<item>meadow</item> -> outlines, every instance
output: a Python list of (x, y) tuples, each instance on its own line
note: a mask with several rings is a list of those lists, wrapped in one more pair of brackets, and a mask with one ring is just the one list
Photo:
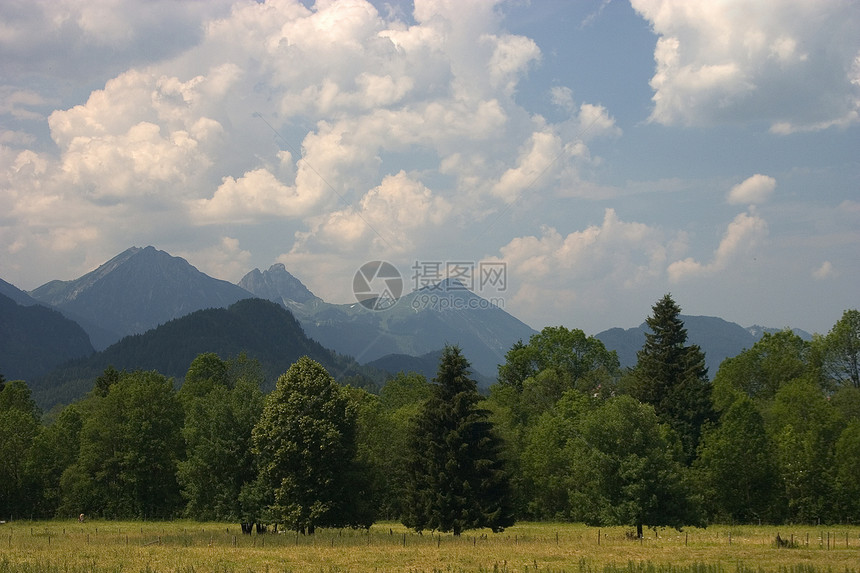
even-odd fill
[[(89, 573), (114, 572), (321, 572), (427, 572), (589, 572), (670, 573), (767, 572), (792, 573), (860, 572), (860, 527), (764, 526), (712, 526), (705, 529), (688, 528), (680, 532), (673, 529), (647, 530), (643, 539), (632, 538), (630, 527), (595, 528), (576, 524), (519, 524), (499, 534), (477, 531), (455, 537), (449, 534), (415, 533), (396, 523), (377, 524), (370, 530), (320, 530), (313, 536), (301, 536), (294, 533), (243, 535), (238, 524), (177, 521), (165, 522), (64, 521), (20, 522), (0, 524), (0, 573), (25, 572)], [(777, 546), (777, 534), (791, 546)]]

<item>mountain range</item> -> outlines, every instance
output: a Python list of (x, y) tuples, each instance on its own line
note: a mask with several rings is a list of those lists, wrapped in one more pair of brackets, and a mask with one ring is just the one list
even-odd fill
[[(130, 368), (153, 367), (179, 377), (191, 361), (182, 356), (175, 365), (160, 364), (156, 356), (146, 356), (146, 352), (161, 352), (159, 338), (179, 340), (193, 352), (255, 352), (255, 346), (274, 340), (288, 348), (287, 338), (301, 335), (334, 356), (349, 356), (361, 364), (388, 371), (409, 370), (434, 375), (437, 352), (446, 344), (458, 344), (471, 362), (475, 376), (484, 385), (491, 383), (509, 348), (519, 340), (527, 341), (536, 331), (518, 319), (469, 290), (456, 280), (447, 280), (404, 295), (391, 307), (378, 312), (362, 304), (331, 304), (316, 296), (280, 263), (264, 271), (255, 268), (235, 284), (207, 276), (184, 260), (152, 247), (131, 247), (84, 276), (70, 281), (52, 281), (27, 293), (0, 280), (0, 307), (4, 340), (0, 345), (0, 371), (7, 377), (37, 378), (67, 359), (79, 359), (76, 368), (84, 368), (84, 359), (96, 350), (101, 351), (93, 364), (101, 364), (121, 347), (136, 357), (139, 362), (113, 365)], [(691, 342), (703, 347), (712, 376), (722, 360), (750, 347), (767, 329), (757, 326), (746, 328), (715, 317), (683, 316)], [(614, 328), (594, 335), (612, 350), (616, 350), (623, 367), (634, 365), (648, 325), (628, 329)], [(267, 321), (261, 308), (289, 310), (299, 328), (286, 327), (286, 318)], [(266, 334), (253, 330), (238, 317), (250, 313), (273, 330)], [(237, 302), (255, 297), (277, 303), (260, 308), (259, 303), (236, 307)], [(70, 344), (62, 349), (46, 332), (65, 333), (58, 337)], [(232, 324), (242, 335), (233, 339), (223, 329)], [(171, 322), (191, 315), (193, 328)], [(63, 386), (69, 380), (60, 375), (44, 379)], [(55, 325), (32, 332), (26, 326), (49, 324)], [(183, 339), (175, 334), (177, 328), (185, 333)], [(205, 309), (228, 309), (221, 314)], [(297, 340), (294, 347), (309, 349)], [(222, 335), (232, 342), (217, 341)], [(31, 365), (21, 371), (21, 363)]]

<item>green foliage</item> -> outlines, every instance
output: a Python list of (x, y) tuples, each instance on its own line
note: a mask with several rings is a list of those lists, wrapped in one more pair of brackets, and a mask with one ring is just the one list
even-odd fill
[(860, 514), (860, 473), (860, 420), (854, 420), (844, 428), (836, 444), (834, 459), (836, 465), (835, 470), (835, 481), (838, 494), (836, 514), (840, 521), (855, 521)]
[(568, 444), (572, 450), (572, 472), (577, 481), (571, 494), (571, 505), (581, 507), (586, 523), (598, 525), (635, 525), (641, 537), (643, 527), (697, 525), (700, 521), (698, 510), (690, 491), (680, 445), (666, 426), (661, 424), (652, 407), (638, 402), (630, 396), (620, 396), (609, 400), (583, 415), (573, 439)]
[(77, 459), (80, 448), (80, 433), (83, 422), (82, 410), (74, 404), (63, 409), (51, 425), (41, 427), (40, 432), (35, 438), (26, 460), (26, 471), (29, 481), (37, 488), (39, 495), (34, 501), (32, 509), (34, 515), (45, 517), (56, 516), (62, 501), (60, 481), (63, 474)]
[(263, 408), (263, 395), (260, 389), (263, 380), (258, 368), (244, 356), (228, 361), (221, 360), (216, 354), (199, 355), (192, 363), (179, 394), (185, 411), (185, 422), (182, 433), (185, 440), (187, 455), (178, 465), (178, 479), (187, 503), (185, 512), (188, 516), (201, 520), (237, 520), (244, 514), (240, 499), (242, 488), (256, 478), (255, 461), (252, 452), (251, 434)]
[(572, 504), (571, 493), (580, 485), (580, 476), (573, 474), (574, 456), (582, 453), (578, 443), (581, 439), (579, 426), (585, 413), (597, 405), (581, 392), (569, 391), (555, 405), (552, 410), (542, 414), (534, 425), (530, 427), (526, 437), (526, 443), (522, 456), (522, 481), (521, 488), (532, 493), (525, 509), (528, 516), (534, 519), (584, 520), (581, 508)]
[(740, 395), (748, 396), (760, 404), (766, 404), (770, 402), (782, 386), (794, 379), (814, 376), (814, 371), (810, 363), (810, 344), (789, 330), (785, 330), (775, 333), (766, 333), (751, 348), (732, 358), (726, 359), (720, 366), (713, 382), (713, 396), (716, 407), (720, 410), (727, 409)]
[(638, 353), (632, 394), (643, 403), (652, 405), (659, 419), (670, 426), (679, 435), (687, 464), (691, 463), (694, 458), (703, 425), (716, 417), (712, 406), (704, 354), (697, 345), (686, 345), (687, 333), (680, 315), (681, 309), (667, 293), (663, 298), (652, 307), (653, 314), (645, 320), (652, 332), (645, 334), (646, 342)]
[(478, 407), (479, 399), (476, 384), (469, 376), (469, 364), (457, 347), (446, 347), (441, 358), (438, 373), (433, 386), (433, 395), (425, 404), (412, 429), (405, 504), (404, 524), (418, 531), (429, 529), (459, 534), (465, 530), (486, 527), (498, 532), (514, 523), (508, 478), (501, 456), (501, 443), (495, 435), (486, 410)]
[(841, 318), (824, 338), (816, 341), (820, 348), (821, 358), (824, 371), (827, 377), (838, 386), (848, 386), (860, 389), (860, 311), (853, 309), (844, 312)]
[(835, 409), (830, 405), (818, 386), (806, 379), (795, 379), (785, 385), (777, 392), (767, 420), (769, 431), (777, 444), (777, 456), (783, 493), (787, 503), (787, 517), (794, 521), (813, 522), (827, 515), (832, 508), (833, 494), (834, 447), (841, 428), (841, 421)]
[(764, 420), (751, 398), (743, 396), (723, 412), (719, 426), (709, 428), (704, 434), (698, 458), (693, 465), (711, 518), (723, 522), (749, 523), (758, 520), (770, 521), (775, 517), (771, 512), (776, 495), (777, 471), (774, 455), (774, 446), (766, 432)]
[(383, 407), (390, 412), (405, 406), (421, 403), (429, 399), (432, 393), (431, 386), (423, 375), (412, 372), (407, 373), (401, 372), (386, 382), (380, 392), (380, 397)]
[(77, 461), (64, 472), (60, 484), (64, 500), (59, 512), (73, 516), (80, 512), (114, 518), (161, 518), (176, 515), (181, 501), (176, 476), (178, 459), (182, 456), (183, 446), (180, 431), (182, 424), (182, 410), (173, 388), (172, 381), (157, 373), (139, 371), (126, 374), (110, 388), (106, 397), (95, 396), (88, 415), (82, 424), (80, 436), (80, 451)]
[(40, 430), (40, 424), (38, 418), (38, 410), (31, 398), (30, 390), (23, 381), (14, 380), (5, 384), (0, 394), (0, 508), (3, 517), (32, 515), (32, 504), (34, 496), (33, 488), (26, 471), (26, 460), (33, 443)]
[(608, 351), (601, 341), (577, 329), (569, 330), (562, 326), (546, 328), (531, 337), (528, 344), (516, 343), (506, 355), (506, 362), (499, 367), (499, 384), (513, 387), (518, 390), (524, 390), (528, 380), (542, 373), (552, 373), (541, 387), (541, 394), (554, 403), (566, 390), (574, 388), (584, 392), (590, 392), (608, 382), (618, 375), (620, 368), (618, 358), (614, 351)]
[(262, 482), (271, 492), (272, 502), (269, 511), (274, 521), (285, 523), (297, 531), (313, 533), (316, 527), (369, 526), (374, 519), (368, 500), (368, 488), (356, 463), (356, 411), (348, 396), (320, 364), (303, 356), (279, 379), (273, 393), (268, 396), (260, 419), (253, 430), (253, 446), (258, 459)]

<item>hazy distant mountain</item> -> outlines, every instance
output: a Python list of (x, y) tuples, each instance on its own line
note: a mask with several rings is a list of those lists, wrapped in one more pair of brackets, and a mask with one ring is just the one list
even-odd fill
[(1, 279), (0, 280), (0, 295), (4, 295), (18, 304), (24, 306), (31, 306), (40, 303), (31, 297), (24, 291), (19, 289), (13, 285)]
[[(773, 334), (781, 331), (784, 329), (764, 327), (759, 325), (754, 325), (746, 328), (746, 330), (755, 338), (756, 341), (762, 338), (765, 333)], [(791, 331), (801, 338), (808, 341), (814, 337), (806, 331), (796, 328), (792, 328)]]
[(56, 308), (83, 326), (97, 349), (102, 349), (126, 335), (141, 333), (172, 319), (204, 308), (222, 308), (252, 295), (236, 285), (207, 276), (184, 260), (149, 246), (145, 248), (132, 247), (80, 278), (68, 281), (51, 281), (28, 293), (35, 299)]
[(379, 311), (370, 310), (359, 304), (332, 304), (316, 299), (304, 304), (291, 304), (290, 308), (301, 322), (309, 336), (335, 351), (353, 356), (361, 363), (368, 363), (391, 354), (400, 354), (418, 357), (441, 349), (447, 344), (458, 344), (470, 362), (475, 373), (484, 379), (495, 379), (498, 365), (504, 362), (505, 355), (514, 343), (521, 339), (528, 340), (536, 331), (502, 309), (456, 283), (443, 282), (405, 295), (390, 309)]
[(288, 272), (282, 263), (273, 264), (268, 270), (262, 272), (256, 268), (245, 275), (237, 284), (257, 297), (269, 300), (289, 306), (290, 302), (300, 303), (304, 304), (312, 301), (319, 300), (302, 282)]
[(89, 356), (94, 351), (87, 334), (79, 325), (65, 317), (59, 312), (38, 304), (20, 305), (4, 294), (0, 294), (0, 371), (7, 380), (21, 379), (29, 381), (46, 373), (60, 364), (71, 359)]
[(307, 355), (324, 365), (334, 377), (340, 380), (350, 376), (367, 375), (369, 370), (359, 366), (350, 358), (338, 355), (307, 337), (293, 315), (281, 306), (261, 299), (246, 299), (235, 303), (228, 308), (215, 308), (197, 311), (166, 323), (145, 333), (127, 337), (89, 358), (66, 365), (32, 384), (35, 400), (45, 410), (57, 403), (68, 403), (85, 395), (91, 388), (96, 377), (110, 365), (119, 370), (153, 370), (181, 380), (194, 358), (203, 352), (214, 352), (225, 359), (234, 357), (243, 352), (259, 361), (268, 380), (269, 391), (273, 386), (274, 380), (302, 356)]
[[(705, 353), (709, 375), (712, 379), (723, 360), (732, 357), (749, 348), (759, 340), (764, 332), (777, 332), (781, 329), (757, 327), (744, 328), (737, 324), (715, 317), (681, 315), (688, 333), (688, 344), (698, 344)], [(623, 367), (635, 366), (637, 359), (636, 355), (645, 342), (645, 333), (651, 331), (644, 321), (639, 327), (627, 329), (614, 328), (598, 333), (595, 337), (602, 341), (607, 348), (616, 351)], [(810, 334), (796, 328), (795, 332), (805, 339), (811, 339)]]

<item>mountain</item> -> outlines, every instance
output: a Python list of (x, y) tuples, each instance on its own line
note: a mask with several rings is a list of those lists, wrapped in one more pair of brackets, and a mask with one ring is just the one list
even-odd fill
[[(0, 371), (7, 380), (22, 379), (31, 380), (46, 373), (60, 364), (69, 360), (91, 355), (94, 351), (87, 333), (77, 324), (56, 311), (35, 303), (22, 305), (4, 294), (0, 294)], [(19, 300), (29, 299), (25, 294)], [(4, 285), (3, 292), (9, 292)]]
[[(361, 304), (332, 304), (315, 297), (300, 301), (293, 297), (293, 293), (311, 293), (303, 285), (299, 288), (292, 286), (283, 290), (265, 291), (254, 282), (243, 279), (242, 285), (255, 294), (285, 305), (295, 314), (309, 336), (337, 352), (353, 356), (364, 365), (390, 355), (405, 355), (417, 357), (441, 350), (446, 344), (458, 344), (471, 363), (476, 379), (495, 380), (498, 365), (504, 362), (506, 353), (515, 342), (527, 339), (537, 332), (496, 305), (463, 287), (462, 283), (447, 280), (409, 293), (385, 310), (372, 310)], [(279, 276), (287, 271), (276, 265), (266, 272)]]
[[(755, 325), (745, 328), (754, 338), (757, 341), (762, 338), (765, 333), (773, 334), (782, 331), (783, 329), (764, 327), (759, 325)], [(813, 339), (813, 335), (806, 331), (796, 328), (792, 328), (791, 331), (796, 335), (803, 339), (809, 341)]]
[[(724, 359), (737, 355), (757, 342), (764, 332), (778, 332), (779, 329), (756, 327), (744, 328), (737, 324), (715, 317), (681, 315), (688, 333), (688, 344), (698, 344), (705, 354), (709, 375), (712, 379)], [(608, 350), (615, 350), (623, 367), (631, 367), (636, 365), (638, 352), (645, 342), (645, 333), (651, 331), (644, 321), (639, 327), (627, 329), (614, 328), (598, 333), (595, 337), (602, 341)], [(811, 339), (810, 335), (801, 330), (795, 330), (802, 338)]]
[(289, 306), (290, 302), (304, 304), (309, 302), (321, 300), (312, 293), (303, 283), (288, 272), (282, 263), (273, 264), (267, 271), (262, 272), (256, 268), (245, 275), (237, 285), (259, 297)]
[(226, 308), (214, 308), (196, 311), (181, 318), (171, 320), (145, 333), (129, 336), (90, 357), (67, 364), (32, 384), (34, 400), (45, 410), (58, 403), (68, 403), (82, 397), (92, 388), (95, 378), (109, 366), (122, 370), (156, 370), (181, 381), (195, 357), (202, 353), (213, 352), (226, 359), (244, 353), (260, 362), (270, 390), (278, 376), (283, 373), (300, 357), (306, 355), (323, 364), (337, 380), (358, 376), (366, 379), (379, 373), (360, 367), (350, 358), (337, 355), (306, 336), (298, 322), (289, 311), (274, 303), (260, 299), (243, 299)]
[(38, 304), (38, 301), (29, 296), (25, 291), (19, 289), (13, 285), (1, 279), (0, 280), (0, 294), (12, 300), (16, 303), (23, 306), (30, 306)]
[(89, 334), (95, 349), (103, 349), (127, 335), (142, 333), (167, 321), (204, 308), (222, 308), (252, 295), (236, 285), (207, 276), (183, 259), (148, 246), (144, 248), (132, 247), (80, 278), (68, 281), (51, 281), (30, 292), (30, 296), (42, 303), (53, 306), (80, 324)]

